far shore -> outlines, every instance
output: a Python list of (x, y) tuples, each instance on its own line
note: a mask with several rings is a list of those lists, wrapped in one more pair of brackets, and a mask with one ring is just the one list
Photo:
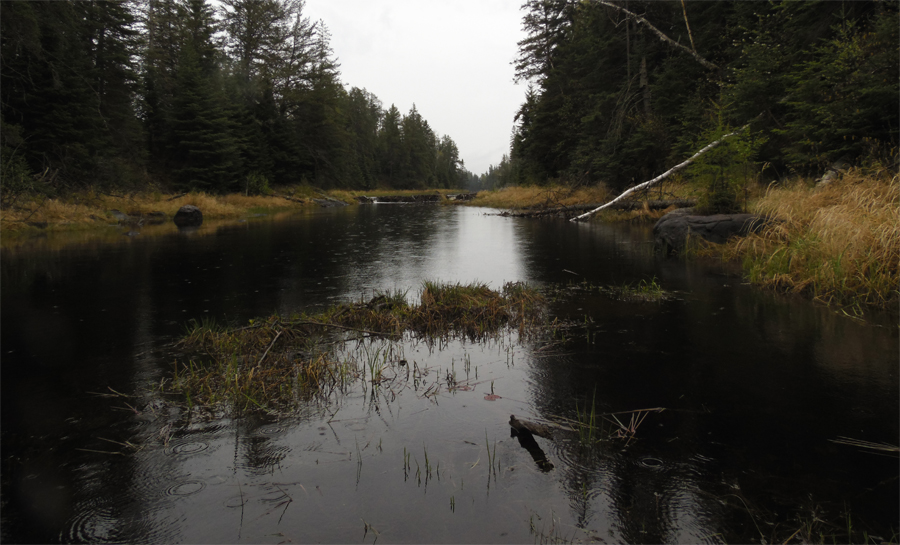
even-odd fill
[[(810, 180), (796, 180), (750, 194), (745, 206), (747, 211), (776, 216), (781, 221), (765, 232), (722, 245), (706, 244), (688, 250), (689, 258), (711, 257), (743, 263), (746, 278), (754, 284), (802, 294), (806, 297), (861, 313), (864, 306), (888, 309), (896, 307), (900, 294), (897, 288), (900, 268), (900, 219), (897, 177), (888, 172), (868, 173), (854, 171), (824, 190), (814, 188)], [(469, 192), (461, 189), (389, 190), (322, 190), (304, 186), (284, 189), (269, 195), (250, 196), (238, 194), (212, 195), (200, 192), (177, 194), (150, 193), (116, 194), (89, 191), (74, 193), (62, 198), (24, 197), (0, 213), (0, 242), (5, 249), (15, 248), (46, 235), (70, 233), (72, 241), (132, 234), (131, 227), (159, 224), (156, 229), (142, 229), (144, 233), (174, 231), (173, 217), (181, 206), (191, 204), (201, 209), (205, 222), (273, 217), (340, 202), (355, 206), (360, 196), (459, 194)], [(532, 186), (478, 192), (474, 199), (463, 201), (444, 199), (444, 203), (512, 210), (542, 210), (606, 202), (616, 196), (603, 187), (569, 188), (562, 186)], [(636, 208), (632, 210), (606, 211), (591, 219), (608, 222), (654, 222), (671, 209)], [(685, 184), (668, 188), (666, 198), (696, 198), (697, 190)], [(661, 198), (653, 190), (638, 200)]]

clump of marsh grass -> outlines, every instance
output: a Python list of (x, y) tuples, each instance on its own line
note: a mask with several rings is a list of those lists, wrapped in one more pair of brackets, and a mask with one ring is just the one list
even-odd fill
[(642, 279), (635, 284), (630, 283), (626, 285), (618, 290), (624, 298), (646, 301), (659, 301), (667, 297), (667, 292), (661, 286), (657, 278), (653, 276), (654, 277)]
[(426, 336), (441, 336), (451, 332), (463, 335), (473, 340), (479, 340), (508, 325), (518, 328), (523, 334), (541, 315), (542, 296), (535, 290), (522, 283), (507, 283), (500, 292), (491, 290), (486, 284), (476, 282), (468, 285), (425, 282), (421, 295), (421, 303), (409, 316), (408, 328)]
[(801, 183), (772, 189), (755, 204), (755, 211), (776, 220), (760, 233), (732, 242), (719, 251), (727, 258), (743, 258), (745, 271), (751, 282), (788, 291), (804, 293), (821, 302), (854, 305), (862, 304), (885, 308), (895, 305), (898, 300), (898, 285), (900, 274), (900, 178), (888, 170), (873, 174), (851, 171), (841, 180), (815, 190)]
[(377, 293), (371, 300), (337, 305), (319, 313), (257, 319), (242, 327), (225, 327), (208, 320), (191, 322), (180, 344), (194, 355), (185, 362), (177, 362), (173, 378), (168, 384), (171, 392), (183, 394), (188, 405), (227, 406), (233, 410), (259, 409), (274, 413), (287, 411), (298, 402), (345, 387), (355, 378), (365, 373), (365, 362), (355, 361), (353, 353), (344, 351), (342, 360), (336, 348), (350, 341), (360, 342), (368, 338), (387, 339), (388, 345), (369, 355), (370, 375), (374, 385), (380, 381), (390, 361), (403, 359), (393, 357), (395, 344), (406, 338), (428, 341), (455, 338), (484, 341), (509, 329), (517, 329), (520, 339), (537, 332), (543, 315), (543, 299), (536, 290), (520, 283), (509, 283), (497, 292), (480, 283), (463, 285), (426, 282), (422, 290), (419, 304), (409, 304), (406, 292)]

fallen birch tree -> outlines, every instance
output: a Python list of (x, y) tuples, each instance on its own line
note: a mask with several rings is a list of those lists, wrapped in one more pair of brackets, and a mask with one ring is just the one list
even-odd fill
[(569, 221), (581, 221), (602, 210), (611, 207), (637, 191), (643, 190), (652, 186), (689, 165), (696, 159), (717, 146), (728, 138), (740, 133), (750, 125), (748, 124), (735, 131), (725, 135), (704, 147), (688, 159), (672, 168), (660, 175), (648, 181), (632, 187), (627, 190), (614, 199), (586, 213), (573, 218)]

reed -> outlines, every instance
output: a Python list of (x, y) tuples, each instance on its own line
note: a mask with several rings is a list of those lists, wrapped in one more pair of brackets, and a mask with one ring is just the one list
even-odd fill
[(871, 173), (852, 171), (841, 180), (820, 188), (811, 188), (801, 181), (772, 189), (754, 205), (754, 211), (775, 219), (763, 232), (733, 242), (720, 248), (709, 247), (698, 251), (702, 255), (718, 254), (727, 259), (741, 259), (750, 282), (786, 291), (802, 293), (827, 304), (868, 305), (885, 308), (897, 306), (900, 276), (900, 176), (890, 171)]
[(594, 432), (598, 431), (598, 419), (596, 411), (596, 389), (593, 395), (591, 406), (589, 411), (586, 403), (583, 409), (579, 409), (577, 402), (576, 403), (577, 426), (575, 426), (578, 432), (580, 443), (585, 447), (590, 448), (594, 446), (598, 439)]

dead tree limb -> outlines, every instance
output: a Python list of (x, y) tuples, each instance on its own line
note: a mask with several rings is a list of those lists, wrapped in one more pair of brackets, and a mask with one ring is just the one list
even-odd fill
[(743, 127), (723, 136), (717, 140), (707, 145), (688, 159), (672, 168), (660, 175), (648, 181), (630, 188), (611, 201), (588, 212), (573, 218), (569, 221), (581, 221), (601, 210), (608, 208), (637, 191), (645, 189), (655, 184), (692, 163), (695, 159), (722, 143), (726, 139), (739, 133), (746, 129), (749, 125)]
[(687, 15), (686, 8), (685, 0), (681, 0), (683, 11), (684, 18), (686, 26), (690, 40), (692, 50), (696, 52), (696, 49), (693, 38), (688, 19)]
[(636, 22), (643, 25), (658, 36), (664, 42), (691, 55), (695, 60), (708, 69), (715, 70), (720, 69), (717, 65), (705, 59), (696, 52), (673, 40), (655, 27), (643, 17), (622, 7), (605, 0), (592, 0), (595, 2), (605, 6), (613, 8), (621, 12)]

